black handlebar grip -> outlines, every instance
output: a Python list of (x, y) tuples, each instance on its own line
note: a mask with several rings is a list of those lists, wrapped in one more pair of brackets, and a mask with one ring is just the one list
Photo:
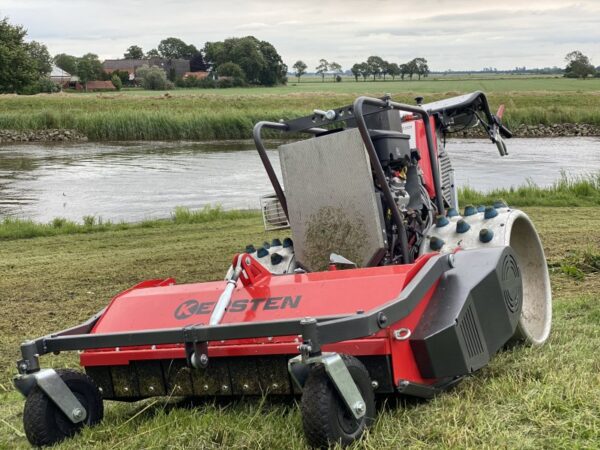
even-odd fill
[(511, 138), (513, 137), (513, 133), (507, 128), (503, 125), (501, 124), (500, 123), (498, 128), (501, 135), (503, 137), (507, 139)]

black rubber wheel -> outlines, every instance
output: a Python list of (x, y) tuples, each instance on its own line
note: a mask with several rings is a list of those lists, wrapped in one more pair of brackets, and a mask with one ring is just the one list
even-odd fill
[(301, 409), (304, 432), (309, 445), (316, 448), (325, 448), (339, 443), (343, 446), (349, 445), (361, 437), (367, 428), (373, 423), (376, 410), (374, 393), (368, 371), (360, 361), (352, 356), (341, 355), (366, 404), (366, 414), (359, 420), (355, 419), (332, 383), (322, 364), (312, 367), (304, 386), (301, 402)]
[(77, 371), (68, 369), (58, 369), (57, 373), (75, 395), (86, 411), (87, 415), (85, 420), (76, 424), (72, 423), (69, 419), (37, 385), (29, 394), (25, 404), (23, 416), (24, 429), (28, 440), (34, 446), (47, 446), (52, 445), (76, 434), (85, 426), (92, 426), (100, 422), (103, 417), (103, 403), (101, 393), (92, 379), (87, 375)]

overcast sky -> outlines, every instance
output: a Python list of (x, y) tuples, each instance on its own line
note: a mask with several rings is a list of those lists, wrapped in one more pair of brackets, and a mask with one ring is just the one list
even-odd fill
[(180, 38), (201, 48), (206, 41), (222, 40), (228, 37), (251, 35), (274, 44), (286, 64), (290, 66), (300, 58), (313, 70), (320, 58), (339, 62), (345, 69), (375, 53), (392, 62), (404, 62), (416, 56), (426, 56), (433, 70), (496, 68), (563, 66), (564, 54), (577, 48), (589, 56), (595, 65), (600, 65), (600, 0), (504, 0), (500, 1), (432, 0), (298, 0), (294, 1), (188, 0), (0, 0), (0, 16), (8, 16), (11, 22), (24, 25), (30, 38), (45, 43), (52, 54), (63, 53), (79, 55), (89, 52), (97, 53), (101, 59), (121, 57), (128, 45), (138, 44), (146, 51), (157, 46), (161, 39), (172, 36)]

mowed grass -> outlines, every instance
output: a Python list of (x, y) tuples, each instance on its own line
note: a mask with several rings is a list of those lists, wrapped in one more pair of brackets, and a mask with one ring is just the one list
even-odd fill
[[(597, 255), (600, 244), (600, 219), (595, 208), (545, 208), (524, 208), (537, 225), (551, 266), (554, 301), (554, 324), (550, 341), (542, 348), (516, 347), (498, 354), (490, 364), (451, 390), (430, 401), (390, 401), (382, 407), (372, 431), (355, 448), (597, 448), (600, 441), (600, 298), (600, 273), (588, 270), (580, 281), (563, 273), (559, 268), (564, 261), (572, 262), (572, 252), (590, 252)], [(21, 425), (23, 400), (11, 384), (20, 341), (79, 323), (105, 306), (114, 294), (144, 279), (173, 276), (181, 283), (222, 278), (233, 254), (251, 242), (256, 244), (285, 233), (264, 233), (260, 217), (248, 217), (237, 220), (217, 220), (198, 223), (100, 232), (89, 234), (63, 235), (6, 241), (0, 245), (0, 290), (2, 297), (0, 332), (0, 448), (28, 448)], [(99, 448), (304, 448), (300, 414), (295, 401), (274, 401), (256, 398), (230, 403), (207, 403), (192, 407), (175, 399), (160, 398), (132, 404), (107, 402), (104, 423), (56, 447), (62, 449)], [(76, 354), (42, 357), (44, 367), (77, 366)]]
[(212, 90), (182, 89), (165, 92), (134, 90), (117, 93), (60, 94), (29, 96), (0, 96), (0, 129), (32, 130), (52, 128), (75, 129), (95, 141), (118, 140), (161, 140), (242, 139), (250, 137), (253, 125), (260, 120), (288, 119), (309, 114), (316, 108), (326, 109), (351, 103), (359, 95), (381, 96), (389, 92), (396, 101), (414, 104), (414, 96), (423, 95), (428, 102), (476, 90), (483, 90), (487, 93), (493, 109), (504, 103), (506, 107), (505, 123), (514, 128), (522, 124), (582, 123), (600, 125), (600, 79), (576, 80), (557, 78), (505, 78), (440, 80), (355, 82), (347, 79), (343, 83), (321, 82), (292, 83), (284, 87), (219, 89)]

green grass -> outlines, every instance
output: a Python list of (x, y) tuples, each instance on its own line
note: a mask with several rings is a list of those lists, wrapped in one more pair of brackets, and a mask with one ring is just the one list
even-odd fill
[[(526, 208), (540, 233), (550, 265), (554, 299), (554, 325), (549, 342), (541, 348), (516, 347), (498, 354), (490, 364), (451, 390), (430, 401), (390, 402), (380, 410), (376, 423), (366, 439), (354, 448), (388, 449), (405, 448), (429, 449), (434, 448), (597, 448), (600, 441), (600, 361), (598, 357), (600, 312), (600, 273), (588, 269), (580, 282), (557, 269), (564, 263), (579, 264), (593, 262), (598, 255), (600, 220), (596, 208)], [(61, 235), (6, 241), (0, 245), (0, 286), (2, 309), (0, 324), (0, 448), (28, 448), (21, 426), (23, 399), (13, 390), (11, 381), (20, 341), (80, 322), (105, 306), (114, 294), (144, 279), (173, 276), (181, 283), (222, 278), (233, 254), (250, 242), (270, 241), (276, 234), (263, 232), (261, 219), (257, 216), (230, 220), (215, 220), (199, 223), (105, 231), (101, 233)], [(107, 402), (104, 423), (60, 445), (57, 449), (172, 448), (269, 448), (304, 449), (299, 410), (294, 402), (254, 399), (230, 403), (205, 403), (192, 409), (174, 399), (161, 398), (138, 403)], [(77, 355), (69, 353), (42, 357), (44, 367), (77, 366)], [(583, 255), (593, 242), (592, 257), (571, 259), (572, 251)]]
[(219, 206), (213, 207), (209, 205), (199, 210), (192, 210), (182, 207), (177, 207), (173, 212), (170, 219), (157, 219), (147, 220), (137, 223), (127, 223), (123, 222), (115, 223), (108, 221), (104, 221), (100, 218), (92, 216), (84, 216), (81, 224), (62, 218), (56, 218), (48, 223), (38, 223), (31, 220), (7, 217), (0, 221), (0, 240), (6, 240), (30, 238), (44, 236), (52, 236), (74, 234), (85, 234), (99, 232), (162, 227), (174, 224), (198, 224), (216, 221), (228, 221), (259, 216), (259, 212), (251, 210), (237, 210), (225, 211)]
[(488, 205), (499, 199), (504, 200), (508, 205), (521, 207), (526, 206), (600, 206), (600, 171), (593, 175), (574, 177), (568, 177), (563, 173), (561, 178), (549, 187), (540, 187), (530, 180), (525, 184), (517, 187), (494, 189), (486, 193), (479, 192), (467, 186), (459, 188), (459, 202), (463, 204)]
[(479, 89), (487, 92), (493, 109), (503, 102), (507, 107), (505, 120), (509, 127), (526, 124), (583, 123), (600, 126), (600, 79), (582, 81), (562, 78), (490, 78), (486, 79), (455, 79), (447, 80), (355, 82), (348, 80), (341, 83), (321, 82), (291, 83), (287, 86), (268, 88), (244, 88), (205, 90), (199, 89), (160, 92), (135, 90), (104, 94), (97, 93), (25, 96), (0, 96), (0, 128), (21, 130), (53, 128), (74, 129), (94, 140), (162, 140), (241, 139), (250, 137), (252, 127), (257, 121), (287, 119), (311, 113), (314, 108), (326, 109), (351, 103), (356, 96), (365, 94), (379, 96), (390, 92), (397, 101), (413, 103), (415, 95), (424, 95), (427, 102)]

